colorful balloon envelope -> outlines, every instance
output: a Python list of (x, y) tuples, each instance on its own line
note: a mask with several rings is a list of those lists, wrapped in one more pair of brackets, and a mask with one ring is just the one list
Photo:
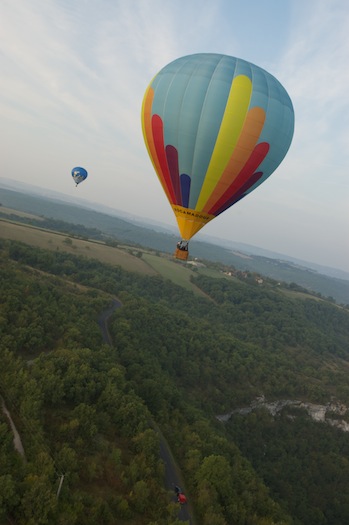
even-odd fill
[(175, 214), (182, 240), (188, 241), (205, 225), (251, 192), (269, 177), (282, 161), (290, 147), (294, 130), (294, 113), (292, 103), (286, 91), (276, 78), (261, 68), (244, 60), (220, 54), (196, 54), (177, 59), (166, 66), (155, 76), (146, 90), (142, 107), (142, 124), (144, 139), (155, 170)]
[(72, 176), (76, 185), (76, 186), (82, 182), (87, 178), (88, 174), (88, 173), (84, 168), (80, 167), (76, 167), (72, 169)]

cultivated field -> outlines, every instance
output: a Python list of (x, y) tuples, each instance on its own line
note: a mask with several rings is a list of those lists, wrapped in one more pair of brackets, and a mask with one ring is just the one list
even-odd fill
[(126, 270), (154, 276), (157, 272), (142, 259), (131, 254), (126, 251), (111, 247), (101, 243), (71, 238), (66, 235), (4, 220), (0, 220), (0, 237), (7, 239), (19, 241), (37, 247), (54, 251), (60, 250), (66, 252), (77, 255), (96, 259), (104, 263), (120, 266)]
[(42, 220), (43, 220), (43, 218), (39, 216), (24, 212), (16, 210), (2, 206), (0, 206), (0, 212), (5, 214), (8, 215), (16, 215), (20, 217), (24, 217), (29, 219)]
[(190, 278), (195, 275), (191, 268), (182, 263), (177, 263), (165, 257), (156, 256), (148, 253), (143, 253), (143, 259), (150, 265), (163, 277), (170, 280), (176, 284), (201, 296), (207, 296), (201, 290), (190, 281)]
[[(175, 262), (166, 257), (158, 256), (151, 254), (147, 251), (137, 250), (124, 246), (123, 249), (111, 247), (99, 242), (78, 239), (61, 233), (50, 231), (27, 225), (0, 219), (0, 237), (11, 240), (19, 241), (36, 247), (55, 251), (60, 250), (69, 253), (96, 259), (104, 263), (120, 266), (126, 270), (148, 275), (154, 275), (159, 274), (166, 279), (170, 280), (176, 284), (198, 295), (204, 296), (205, 295), (200, 289), (190, 282), (190, 279), (194, 274), (193, 270), (187, 266)], [(131, 254), (132, 251), (137, 252), (142, 252), (142, 258)]]
[[(160, 275), (164, 278), (170, 280), (175, 284), (193, 292), (194, 294), (207, 297), (200, 289), (191, 282), (191, 278), (196, 274), (188, 264), (176, 262), (167, 256), (158, 256), (141, 249), (136, 249), (129, 246), (115, 247), (108, 246), (101, 242), (78, 239), (62, 233), (47, 230), (6, 220), (0, 218), (0, 238), (23, 242), (29, 245), (54, 251), (62, 251), (80, 256), (96, 259), (104, 263), (119, 266), (128, 271), (135, 272), (146, 275)], [(320, 298), (295, 290), (290, 290), (280, 286), (278, 291), (292, 297), (321, 300)], [(236, 281), (235, 277), (226, 276), (217, 270), (208, 268), (199, 268), (198, 273), (217, 278), (225, 278)], [(142, 252), (142, 258), (132, 254)], [(5, 209), (1, 207), (2, 212)]]

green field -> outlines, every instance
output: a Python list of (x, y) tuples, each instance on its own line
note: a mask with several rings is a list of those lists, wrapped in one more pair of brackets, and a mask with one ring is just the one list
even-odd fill
[(142, 257), (153, 269), (163, 277), (170, 280), (176, 284), (184, 288), (193, 292), (197, 295), (206, 296), (199, 288), (192, 283), (190, 279), (196, 275), (191, 268), (184, 263), (180, 263), (170, 259), (166, 256), (158, 256), (147, 253), (144, 253)]
[(64, 234), (54, 232), (0, 219), (0, 237), (11, 240), (23, 242), (27, 244), (41, 248), (55, 251), (59, 250), (80, 256), (83, 256), (96, 259), (104, 263), (120, 266), (125, 269), (147, 275), (156, 275), (156, 271), (144, 261), (140, 258), (133, 255), (126, 251), (97, 242), (72, 238)]
[(228, 275), (214, 268), (210, 268), (204, 267), (199, 269), (199, 273), (213, 278), (224, 278), (230, 281), (234, 280), (237, 281), (241, 282), (236, 277), (232, 275)]
[(6, 215), (16, 215), (19, 217), (24, 217), (29, 219), (42, 220), (43, 220), (42, 217), (32, 214), (16, 210), (2, 206), (0, 208), (0, 212)]
[[(138, 249), (125, 245), (120, 245), (116, 247), (108, 246), (102, 242), (76, 238), (65, 234), (5, 219), (0, 218), (0, 237), (11, 240), (18, 241), (41, 248), (55, 251), (59, 250), (80, 256), (97, 259), (101, 262), (121, 267), (126, 270), (146, 275), (155, 275), (160, 274), (163, 278), (171, 280), (175, 284), (200, 296), (206, 296), (196, 285), (191, 282), (191, 278), (198, 274), (203, 274), (213, 278), (224, 278), (230, 280), (239, 280), (235, 277), (226, 275), (216, 268), (200, 267), (194, 271), (192, 266), (183, 262), (176, 261), (173, 257), (166, 255), (156, 255), (146, 250)], [(314, 299), (322, 300), (313, 294), (303, 293), (297, 290), (293, 290), (280, 286), (278, 291), (291, 297), (307, 299), (311, 296)], [(1, 207), (1, 211), (9, 215), (30, 216), (30, 214), (25, 214), (9, 208)], [(141, 257), (136, 255), (141, 253)]]
[[(196, 285), (191, 282), (191, 278), (198, 274), (203, 274), (213, 278), (224, 278), (230, 280), (239, 280), (233, 276), (228, 276), (214, 268), (201, 267), (195, 272), (190, 265), (175, 260), (167, 255), (155, 255), (145, 250), (137, 250), (137, 253), (142, 253), (141, 257), (134, 255), (135, 250), (127, 245), (117, 248), (108, 246), (101, 242), (88, 240), (83, 240), (60, 233), (6, 220), (0, 218), (0, 237), (7, 239), (21, 242), (44, 249), (55, 251), (62, 251), (80, 256), (96, 259), (104, 263), (119, 266), (129, 271), (147, 275), (159, 275), (188, 290), (199, 296), (207, 297)], [(279, 291), (287, 295), (299, 298), (309, 299), (309, 295), (298, 291), (287, 290), (280, 286)], [(311, 295), (312, 299), (317, 297)]]
[[(109, 246), (97, 241), (83, 240), (60, 233), (0, 218), (0, 237), (25, 243), (40, 248), (52, 250), (59, 250), (77, 255), (96, 259), (104, 263), (120, 266), (125, 269), (147, 275), (154, 275), (159, 274), (164, 278), (200, 296), (206, 295), (190, 281), (195, 273), (190, 266), (165, 256), (158, 256), (143, 250), (136, 250), (143, 255), (139, 257), (133, 255), (134, 249), (125, 245), (117, 248)], [(216, 277), (221, 276), (218, 271), (202, 268), (199, 272), (214, 273)], [(8, 214), (21, 215), (17, 211), (6, 208)]]

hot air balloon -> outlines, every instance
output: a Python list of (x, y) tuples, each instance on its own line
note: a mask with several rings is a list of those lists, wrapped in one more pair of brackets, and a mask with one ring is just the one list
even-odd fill
[(75, 183), (76, 183), (76, 186), (82, 182), (87, 178), (88, 174), (88, 173), (84, 168), (80, 167), (77, 167), (73, 168), (71, 173)]
[(271, 175), (284, 158), (290, 146), (294, 130), (294, 112), (290, 97), (276, 78), (261, 68), (244, 60), (225, 55), (204, 53), (182, 57), (168, 64), (153, 78), (145, 93), (142, 106), (142, 126), (145, 143), (155, 170), (176, 217), (181, 238), (175, 253), (176, 258), (186, 260), (188, 256), (188, 241), (206, 224), (254, 190)]

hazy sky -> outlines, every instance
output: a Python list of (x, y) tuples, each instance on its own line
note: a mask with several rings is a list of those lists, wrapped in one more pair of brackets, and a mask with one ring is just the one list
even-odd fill
[[(256, 190), (205, 227), (202, 233), (259, 246), (309, 261), (349, 270), (349, 3), (345, 0), (0, 0), (0, 31), (0, 135), (1, 141), (0, 176), (48, 188), (76, 198), (76, 202), (95, 202), (175, 226), (175, 218), (153, 169), (143, 141), (140, 120), (140, 110), (145, 89), (155, 74), (169, 62), (183, 55), (202, 52), (215, 52), (235, 56), (255, 63), (271, 73), (284, 85), (294, 104), (296, 125), (294, 138), (287, 156), (271, 177)], [(76, 189), (70, 173), (73, 167), (80, 165), (88, 170), (89, 178)]]

